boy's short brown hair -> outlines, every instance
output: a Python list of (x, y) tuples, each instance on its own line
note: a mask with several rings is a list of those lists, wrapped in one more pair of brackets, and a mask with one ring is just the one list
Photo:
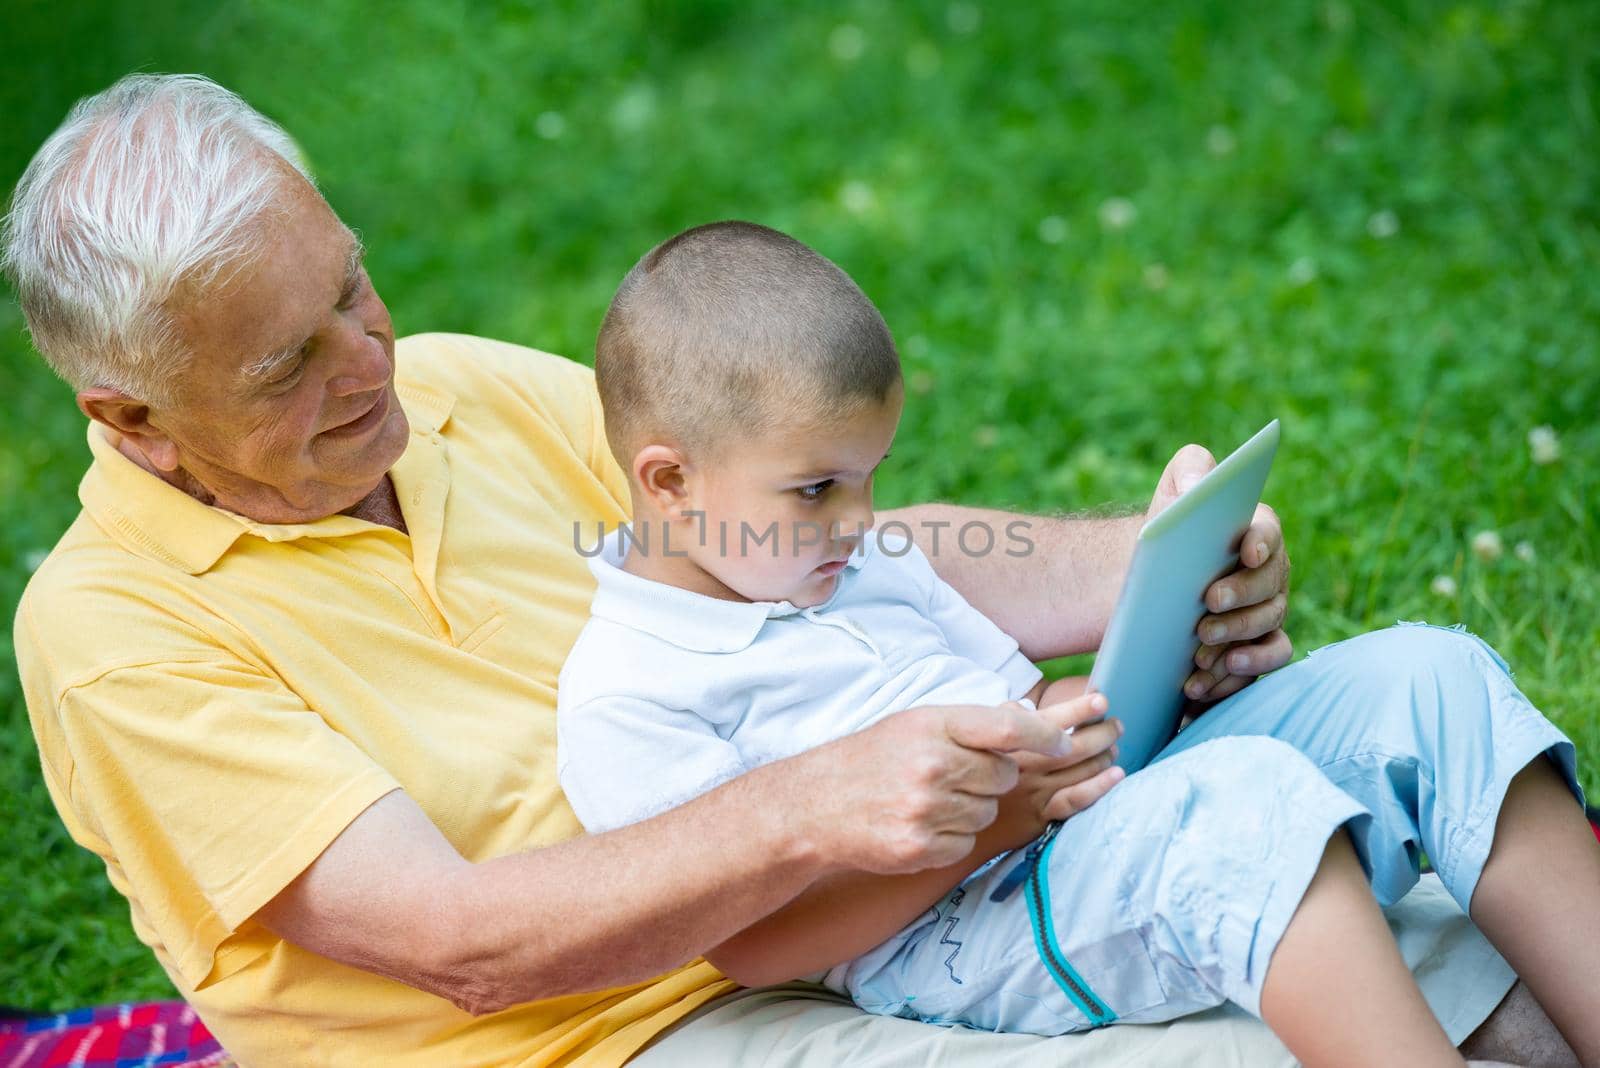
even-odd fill
[(719, 446), (758, 435), (779, 423), (813, 423), (864, 402), (882, 403), (900, 378), (899, 359), (889, 330), (875, 307), (840, 268), (802, 243), (768, 227), (730, 220), (692, 228), (656, 246), (630, 270), (611, 303), (598, 336), (595, 365), (608, 438), (620, 464), (628, 469), (636, 450), (659, 435), (682, 449), (715, 452)]

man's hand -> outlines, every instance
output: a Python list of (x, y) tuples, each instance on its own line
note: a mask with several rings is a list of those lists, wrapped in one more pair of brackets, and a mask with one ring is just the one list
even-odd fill
[[(1240, 690), (1258, 676), (1286, 665), (1292, 657), (1292, 644), (1282, 628), (1287, 614), (1289, 562), (1278, 517), (1271, 508), (1261, 503), (1239, 546), (1240, 567), (1209, 586), (1204, 598), (1209, 612), (1198, 624), (1197, 633), (1202, 643), (1194, 656), (1197, 670), (1186, 680), (1184, 692), (1192, 701), (1216, 702)], [(1217, 464), (1206, 449), (1192, 443), (1179, 450), (1164, 470), (1146, 518), (1158, 514)]]
[[(715, 966), (746, 985), (765, 985), (808, 974), (862, 954), (918, 917), (986, 859), (1035, 839), (1050, 819), (1064, 818), (1089, 806), (1121, 778), (1104, 756), (1120, 732), (1114, 721), (1084, 727), (1083, 722), (1105, 713), (1103, 695), (1090, 700), (1043, 704), (1037, 714), (1014, 702), (1000, 707), (930, 707), (901, 712), (868, 729), (779, 763), (806, 772), (794, 781), (804, 790), (804, 812), (814, 826), (836, 830), (838, 841), (823, 848), (825, 860), (837, 863), (846, 848), (857, 857), (853, 865), (825, 875), (792, 902), (705, 953)], [(1067, 727), (1075, 727), (1069, 752), (1060, 752)], [(898, 850), (892, 864), (884, 852)]]
[(997, 708), (985, 706), (920, 707), (901, 712), (868, 729), (790, 759), (803, 773), (809, 836), (828, 866), (884, 874), (908, 873), (955, 863), (971, 854), (978, 834), (995, 821), (1001, 801), (1019, 782), (1018, 760), (1028, 755), (1058, 760), (1072, 745), (1064, 726), (1020, 705), (1010, 704)]

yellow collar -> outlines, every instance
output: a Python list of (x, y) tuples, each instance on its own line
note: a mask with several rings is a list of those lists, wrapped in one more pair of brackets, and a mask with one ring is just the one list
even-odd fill
[[(110, 431), (92, 422), (87, 435), (94, 461), (80, 483), (79, 496), (86, 513), (109, 534), (134, 553), (197, 575), (211, 569), (244, 533), (250, 533), (270, 541), (284, 541), (302, 537), (338, 537), (371, 528), (368, 522), (341, 515), (299, 524), (263, 524), (219, 507), (206, 505), (135, 464), (119, 451)], [(410, 423), (412, 439), (406, 452), (416, 449), (418, 436), (431, 439), (447, 423), (456, 397), (437, 388), (413, 383), (397, 384), (397, 391)]]

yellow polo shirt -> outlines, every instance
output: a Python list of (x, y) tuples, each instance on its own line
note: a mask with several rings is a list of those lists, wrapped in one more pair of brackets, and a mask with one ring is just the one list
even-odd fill
[(594, 580), (574, 545), (573, 524), (625, 519), (627, 487), (607, 448), (590, 370), (549, 354), (461, 335), (418, 335), (398, 343), (398, 392), (412, 425), (409, 446), (391, 473), (409, 534), (345, 516), (292, 525), (261, 524), (198, 502), (127, 461), (97, 426), (89, 434), (94, 460), (81, 485), (82, 512), (31, 580), (17, 613), (15, 647), (47, 788), (73, 839), (102, 857), (112, 884), (129, 899), (133, 928), (241, 1065), (617, 1065), (675, 1019), (734, 986), (702, 960), (637, 987), (535, 1002), (476, 1019), (440, 998), (318, 956), (278, 939), (250, 919), (372, 802), (397, 786), (407, 791), (464, 857), (477, 861), (549, 845), (582, 833), (555, 777), (555, 699), (558, 670), (586, 618)]

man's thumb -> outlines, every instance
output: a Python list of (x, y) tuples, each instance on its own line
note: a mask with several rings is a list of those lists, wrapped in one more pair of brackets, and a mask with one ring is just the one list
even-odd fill
[(1210, 452), (1198, 444), (1188, 444), (1179, 450), (1167, 464), (1153, 499), (1148, 515), (1153, 517), (1198, 483), (1203, 476), (1216, 466), (1216, 461)]

